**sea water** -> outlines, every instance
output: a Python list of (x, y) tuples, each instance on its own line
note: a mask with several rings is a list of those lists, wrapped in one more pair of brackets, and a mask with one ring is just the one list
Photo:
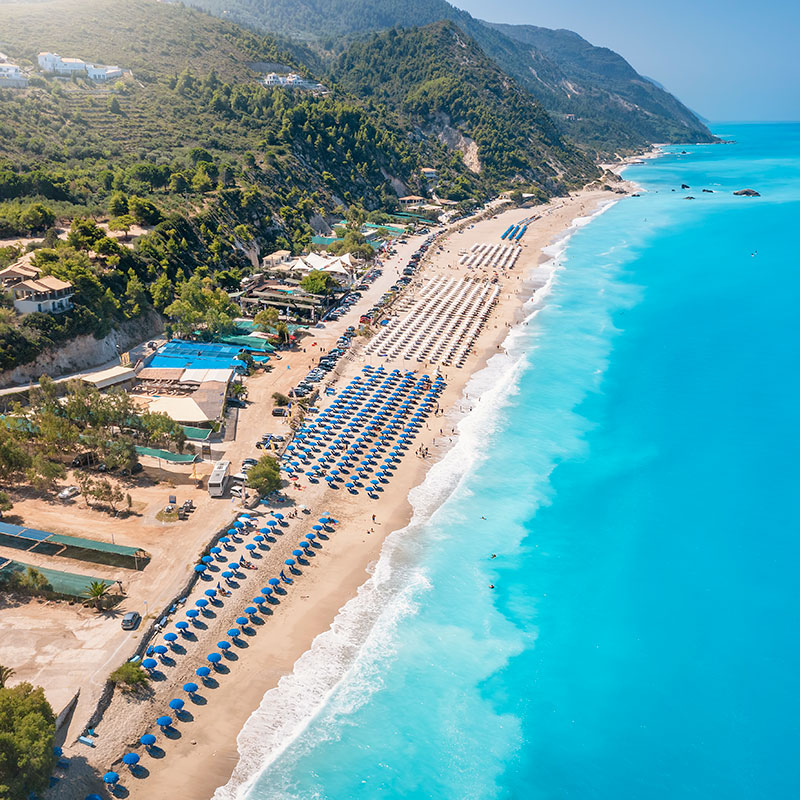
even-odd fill
[[(254, 800), (375, 798), (678, 799), (800, 798), (798, 643), (798, 467), (800, 151), (800, 125), (718, 126), (735, 144), (666, 148), (663, 156), (626, 172), (643, 187), (642, 195), (612, 204), (551, 248), (552, 285), (527, 306), (527, 320), (510, 334), (507, 355), (499, 355), (470, 383), (458, 443), (414, 494), (415, 521), (389, 538), (373, 576), (250, 720), (239, 739), (242, 758), (234, 780), (216, 795)], [(740, 188), (755, 188), (760, 198), (733, 197)]]

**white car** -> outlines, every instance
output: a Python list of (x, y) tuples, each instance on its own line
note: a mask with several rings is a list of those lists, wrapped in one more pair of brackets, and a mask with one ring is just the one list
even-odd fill
[(241, 497), (243, 491), (242, 487), (238, 486), (233, 486), (230, 490), (231, 495), (235, 497)]
[(69, 486), (64, 489), (57, 494), (59, 500), (65, 501), (70, 499), (80, 494), (80, 489), (76, 486)]

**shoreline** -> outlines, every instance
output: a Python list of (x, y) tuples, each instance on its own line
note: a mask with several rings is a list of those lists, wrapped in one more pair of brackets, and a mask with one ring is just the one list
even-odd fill
[[(166, 752), (163, 759), (142, 758), (150, 773), (144, 781), (132, 778), (118, 764), (123, 752), (134, 747), (140, 735), (156, 727), (152, 723), (170, 696), (181, 696), (180, 687), (192, 672), (177, 665), (168, 681), (153, 682), (154, 702), (139, 702), (117, 695), (98, 726), (97, 746), (90, 759), (98, 770), (118, 769), (131, 796), (172, 796), (174, 800), (237, 796), (236, 790), (260, 773), (266, 762), (260, 757), (257, 765), (244, 765), (237, 738), (247, 736), (247, 727), (259, 725), (259, 709), (283, 678), (291, 678), (298, 663), (370, 581), (390, 534), (401, 535), (416, 519), (416, 510), (409, 495), (424, 484), (432, 469), (455, 446), (459, 435), (421, 431), (417, 440), (430, 448), (425, 460), (407, 454), (379, 503), (339, 496), (330, 491), (317, 504), (306, 491), (299, 500), (315, 508), (312, 518), (329, 511), (340, 523), (300, 579), (248, 642), (248, 650), (239, 650), (236, 662), (228, 662), (232, 676), (221, 675), (217, 688), (200, 690), (208, 702), (189, 706), (195, 722), (179, 723), (180, 738), (158, 740)], [(527, 233), (520, 264), (501, 279), (501, 296), (463, 369), (443, 368), (449, 380), (440, 402), (447, 427), (454, 429), (467, 414), (464, 392), (471, 380), (485, 368), (493, 355), (507, 352), (502, 345), (523, 316), (524, 306), (536, 295), (546, 296), (553, 278), (552, 270), (544, 282), (536, 282), (535, 270), (555, 256), (543, 252), (568, 236), (578, 219), (594, 215), (636, 190), (624, 180), (625, 195), (587, 189), (539, 207), (541, 215)], [(457, 258), (449, 251), (471, 239), (494, 241), (513, 218), (523, 219), (531, 209), (505, 209), (460, 231), (451, 230), (429, 249), (421, 275), (429, 275)], [(48, 797), (82, 797), (81, 792), (98, 790), (88, 769), (84, 780), (65, 782), (74, 792), (50, 791)], [(225, 618), (237, 613), (232, 609), (245, 606), (251, 590), (247, 587), (226, 602)], [(314, 712), (298, 721), (293, 735), (282, 734), (285, 748), (304, 727)], [(456, 488), (454, 483), (434, 505), (434, 510)], [(279, 557), (286, 548), (280, 540), (272, 547)], [(238, 772), (237, 786), (228, 788), (228, 781)], [(208, 641), (219, 621), (210, 620)], [(371, 513), (378, 515), (377, 525), (370, 526)], [(408, 292), (418, 291), (418, 275)], [(183, 775), (194, 776), (188, 788)], [(321, 706), (328, 694), (321, 695), (316, 706)], [(427, 426), (436, 424), (433, 416)]]

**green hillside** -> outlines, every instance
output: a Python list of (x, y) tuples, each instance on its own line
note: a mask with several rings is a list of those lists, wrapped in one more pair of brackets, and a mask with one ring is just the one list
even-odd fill
[[(0, 239), (37, 236), (34, 264), (76, 286), (75, 310), (54, 318), (44, 313), (15, 317), (8, 298), (0, 298), (0, 371), (31, 360), (44, 348), (83, 333), (106, 334), (116, 323), (167, 307), (193, 274), (211, 285), (234, 289), (258, 256), (286, 246), (298, 253), (313, 237), (312, 223), (356, 208), (358, 214), (396, 209), (398, 192), (423, 191), (421, 167), (436, 167), (440, 177), (439, 191), (456, 200), (484, 199), (509, 186), (529, 186), (548, 197), (592, 175), (595, 168), (561, 139), (545, 113), (489, 62), (471, 41), (450, 26), (408, 37), (425, 76), (413, 95), (369, 96), (355, 56), (349, 61), (350, 78), (332, 84), (330, 93), (295, 92), (263, 85), (263, 73), (277, 64), (313, 76), (319, 59), (303, 46), (257, 34), (183, 6), (137, 0), (45, 0), (0, 5), (0, 47), (32, 77), (28, 89), (0, 88)], [(61, 78), (37, 72), (36, 57), (41, 50), (124, 68), (124, 78), (100, 86), (83, 77)], [(411, 64), (395, 47), (380, 57), (366, 45), (355, 53), (378, 72), (409, 70)], [(132, 248), (111, 238), (96, 223), (124, 231), (134, 223), (150, 229)], [(23, 249), (0, 244), (0, 268), (19, 258)], [(475, 140), (481, 169), (476, 169), (461, 131)], [(430, 50), (449, 47), (452, 72)], [(72, 228), (66, 240), (58, 238), (56, 227)]]
[(472, 171), (490, 181), (519, 182), (551, 193), (561, 191), (563, 184), (583, 183), (595, 171), (591, 163), (563, 142), (551, 119), (533, 99), (510, 79), (452, 22), (439, 22), (423, 28), (392, 30), (353, 44), (334, 65), (330, 73), (346, 91), (387, 106), (424, 131), (458, 143)]
[(224, 0), (193, 0), (195, 5), (258, 30), (278, 32), (331, 52), (338, 52), (363, 33), (397, 27), (423, 26), (445, 19), (456, 23), (499, 67), (533, 95), (552, 116), (560, 130), (592, 153), (634, 152), (654, 142), (683, 142), (714, 141), (713, 136), (697, 117), (670, 94), (637, 73), (622, 57), (606, 48), (595, 47), (571, 31), (556, 31), (524, 25), (496, 25), (479, 20), (443, 0)]

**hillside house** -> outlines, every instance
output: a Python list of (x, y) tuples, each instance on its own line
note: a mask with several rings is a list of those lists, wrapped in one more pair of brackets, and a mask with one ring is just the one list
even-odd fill
[(62, 57), (55, 53), (43, 52), (38, 54), (38, 63), (43, 72), (64, 76), (70, 76), (74, 74), (86, 74), (92, 81), (101, 82), (123, 77), (123, 71), (120, 67), (88, 63), (79, 58), (68, 58)]
[(45, 52), (38, 53), (38, 63), (43, 72), (66, 76), (86, 72), (87, 64), (82, 59), (72, 58), (64, 58), (55, 53)]
[(21, 281), (11, 287), (15, 308), (21, 314), (37, 312), (52, 313), (61, 313), (72, 308), (71, 298), (75, 292), (72, 284), (51, 276), (45, 276)]
[(426, 198), (419, 196), (412, 195), (400, 197), (398, 201), (402, 209), (420, 205), (426, 203)]
[(28, 84), (28, 78), (22, 72), (18, 65), (11, 63), (4, 57), (0, 62), (0, 88), (25, 88)]
[(39, 272), (38, 268), (32, 266), (28, 263), (25, 263), (21, 261), (0, 270), (0, 287), (4, 290), (9, 290), (12, 286), (25, 280), (38, 278)]
[(88, 76), (92, 81), (101, 82), (123, 77), (123, 70), (117, 66), (87, 64), (86, 71)]

